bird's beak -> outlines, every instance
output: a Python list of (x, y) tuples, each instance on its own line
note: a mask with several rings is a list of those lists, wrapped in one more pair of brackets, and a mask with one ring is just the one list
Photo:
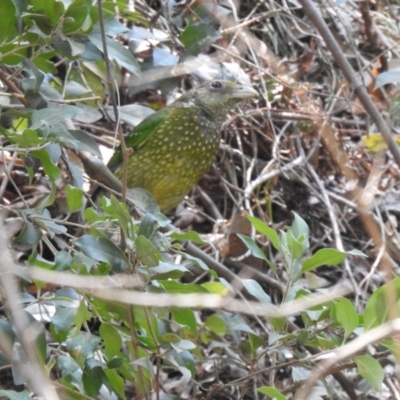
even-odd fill
[(238, 84), (231, 94), (233, 98), (241, 99), (245, 99), (253, 97), (258, 96), (258, 92), (253, 88), (251, 86), (240, 84)]

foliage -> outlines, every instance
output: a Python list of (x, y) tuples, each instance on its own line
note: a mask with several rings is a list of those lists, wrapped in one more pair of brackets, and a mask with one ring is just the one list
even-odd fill
[[(329, 292), (314, 304), (313, 280), (316, 268), (338, 266), (347, 258), (357, 260), (365, 255), (358, 250), (346, 251), (310, 245), (310, 228), (297, 213), (291, 226), (279, 230), (252, 215), (247, 218), (257, 235), (236, 234), (251, 254), (268, 265), (280, 290), (274, 291), (263, 282), (239, 276), (232, 283), (226, 280), (201, 258), (191, 255), (184, 246), (187, 240), (202, 246), (205, 242), (196, 231), (184, 232), (172, 227), (147, 194), (132, 189), (132, 197), (145, 213), (139, 219), (116, 197), (102, 198), (101, 207), (91, 203), (87, 195), (86, 177), (73, 153), (86, 152), (101, 158), (98, 142), (86, 131), (75, 128), (74, 124), (94, 124), (105, 116), (112, 121), (117, 119), (101, 101), (110, 94), (106, 85), (106, 63), (100, 26), (101, 14), (91, 0), (2, 0), (0, 19), (0, 77), (3, 83), (11, 76), (18, 76), (18, 90), (13, 92), (15, 104), (2, 95), (1, 155), (19, 156), (26, 178), (25, 187), (45, 181), (41, 193), (21, 207), (1, 206), (23, 222), (12, 244), (25, 252), (29, 269), (22, 272), (18, 296), (34, 338), (30, 344), (45, 375), (58, 384), (60, 395), (70, 399), (96, 398), (109, 399), (159, 396), (164, 390), (162, 382), (177, 376), (191, 394), (199, 392), (210, 397), (230, 385), (238, 385), (244, 397), (251, 378), (259, 393), (279, 400), (289, 398), (310, 375), (317, 363), (328, 353), (356, 341), (365, 331), (369, 332), (392, 320), (388, 298), (397, 306), (400, 295), (400, 281), (397, 277), (374, 292), (363, 310), (346, 297), (329, 298)], [(114, 79), (119, 85), (127, 74), (151, 84), (155, 67), (176, 67), (179, 59), (206, 65), (193, 73), (201, 78), (224, 68), (229, 73), (229, 63), (216, 64), (204, 54), (215, 43), (223, 37), (215, 22), (203, 8), (172, 26), (180, 28), (175, 36), (159, 29), (147, 30), (151, 20), (144, 12), (129, 10), (124, 1), (103, 1), (102, 8), (109, 60)], [(0, 366), (12, 369), (13, 385), (0, 391), (0, 397), (26, 400), (35, 390), (17, 364), (30, 358), (17, 323), (8, 315), (0, 320), (0, 333), (9, 343), (14, 359), (0, 346)], [(365, 353), (352, 356), (352, 365), (376, 392), (381, 389), (384, 371), (379, 361), (380, 353)], [(248, 374), (236, 382), (220, 382), (219, 369), (225, 358), (244, 368)], [(72, 283), (49, 291), (44, 280), (34, 277), (37, 270), (70, 274)], [(119, 108), (122, 122), (133, 124), (152, 112), (148, 108), (123, 106)], [(289, 371), (292, 384), (284, 389), (270, 386), (277, 369)], [(379, 343), (398, 357), (396, 341), (390, 339)], [(322, 376), (318, 388), (321, 397), (329, 392), (329, 381)], [(164, 86), (176, 86), (177, 80), (172, 74), (163, 77)], [(36, 286), (35, 296), (28, 293), (30, 283)], [(87, 279), (87, 286), (77, 284), (80, 277)], [(231, 301), (242, 308), (235, 310), (229, 306)], [(8, 297), (8, 288), (2, 287), (2, 296)], [(123, 278), (135, 278), (134, 284)], [(130, 87), (131, 94), (140, 89)]]

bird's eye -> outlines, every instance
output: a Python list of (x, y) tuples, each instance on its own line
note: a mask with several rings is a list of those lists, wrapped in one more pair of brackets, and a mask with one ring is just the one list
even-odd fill
[(222, 88), (222, 83), (219, 81), (213, 81), (211, 84), (211, 88), (215, 89), (219, 89)]

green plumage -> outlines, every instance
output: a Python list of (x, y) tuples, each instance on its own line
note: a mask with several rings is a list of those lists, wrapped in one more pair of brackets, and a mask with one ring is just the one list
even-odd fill
[[(256, 92), (253, 88), (227, 80), (215, 80), (198, 86), (183, 95), (169, 106), (149, 116), (138, 125), (126, 139), (126, 146), (132, 148), (133, 152), (129, 159), (128, 172), (128, 188), (136, 187), (145, 189), (153, 195), (157, 201), (161, 211), (165, 213), (177, 206), (201, 177), (210, 167), (217, 153), (220, 137), (219, 132), (229, 110), (240, 100), (255, 96)], [(117, 178), (122, 179), (122, 156), (119, 148), (108, 164), (109, 168), (113, 171)]]

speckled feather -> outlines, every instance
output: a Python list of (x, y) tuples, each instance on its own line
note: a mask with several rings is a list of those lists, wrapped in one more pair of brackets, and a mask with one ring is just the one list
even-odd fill
[[(189, 91), (169, 106), (153, 114), (140, 123), (133, 131), (126, 140), (126, 145), (134, 150), (130, 157), (128, 167), (128, 187), (137, 187), (145, 189), (153, 195), (159, 204), (161, 211), (165, 213), (176, 207), (193, 186), (211, 166), (217, 152), (220, 138), (219, 132), (229, 110), (240, 100), (254, 96), (256, 92), (250, 87), (227, 80), (220, 80), (205, 83)], [(122, 160), (121, 154), (118, 149), (108, 164), (118, 179), (122, 178), (121, 164)]]

